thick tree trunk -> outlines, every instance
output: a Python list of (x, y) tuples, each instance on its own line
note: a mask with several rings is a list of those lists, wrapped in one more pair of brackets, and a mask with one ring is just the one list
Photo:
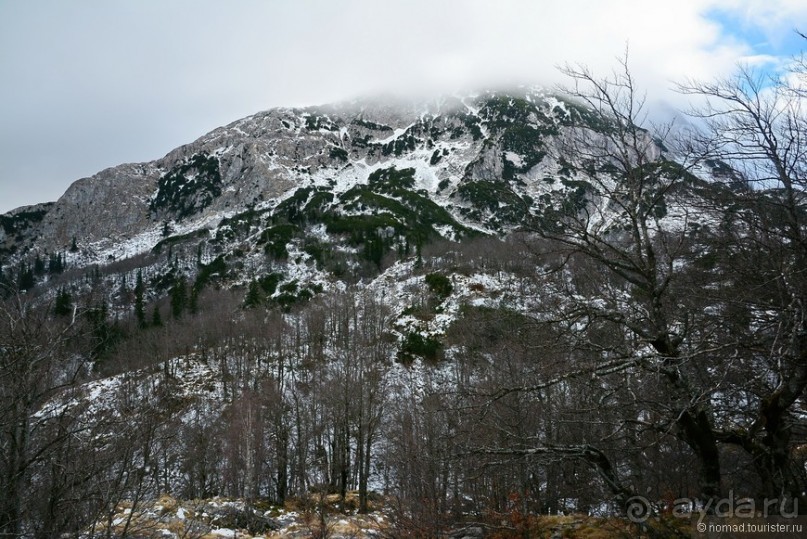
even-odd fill
[(702, 410), (687, 411), (680, 413), (676, 422), (679, 429), (678, 437), (691, 448), (698, 460), (699, 466), (698, 483), (701, 496), (707, 507), (713, 507), (721, 493), (721, 475), (720, 456), (716, 437), (706, 412)]

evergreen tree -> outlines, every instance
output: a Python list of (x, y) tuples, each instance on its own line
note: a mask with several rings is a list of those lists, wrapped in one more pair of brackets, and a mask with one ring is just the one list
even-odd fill
[(40, 276), (44, 274), (45, 270), (45, 266), (44, 262), (38, 253), (34, 262), (33, 271), (35, 275)]
[(176, 280), (171, 292), (171, 304), (172, 314), (174, 318), (180, 318), (188, 304), (187, 295), (187, 286), (184, 276), (180, 276)]
[(256, 279), (250, 282), (247, 294), (244, 301), (244, 308), (250, 308), (255, 307), (263, 303), (263, 296), (260, 285)]
[(195, 282), (191, 289), (189, 301), (189, 310), (191, 314), (198, 314), (198, 300), (201, 289), (201, 287), (196, 286)]
[(52, 274), (58, 274), (63, 272), (64, 268), (64, 261), (62, 253), (50, 255), (48, 263), (48, 272)]
[(163, 325), (158, 305), (155, 304), (154, 307), (152, 314), (152, 325), (155, 327), (160, 327)]
[(67, 316), (71, 314), (73, 309), (72, 295), (63, 288), (60, 288), (57, 294), (54, 305), (54, 314), (57, 316)]
[(146, 327), (146, 323), (144, 305), (144, 286), (142, 276), (142, 271), (138, 270), (136, 278), (136, 283), (134, 291), (135, 295), (135, 316), (139, 327), (142, 328)]
[(385, 254), (386, 248), (385, 241), (377, 234), (373, 234), (365, 240), (363, 252), (363, 257), (367, 260), (373, 263), (380, 269), (383, 256)]
[(0, 299), (8, 297), (11, 293), (13, 288), (13, 284), (9, 274), (3, 270), (2, 261), (0, 261)]
[(98, 284), (102, 278), (100, 267), (97, 265), (93, 265), (89, 270), (89, 274), (86, 274), (86, 278), (87, 282), (94, 284)]
[(34, 273), (29, 265), (21, 261), (19, 268), (17, 281), (19, 290), (28, 290), (32, 289), (36, 285), (36, 281)]
[(92, 329), (92, 348), (91, 355), (96, 359), (101, 358), (114, 347), (120, 335), (120, 329), (117, 324), (110, 324), (108, 318), (108, 309), (106, 303), (102, 302), (99, 306), (88, 309), (86, 315)]

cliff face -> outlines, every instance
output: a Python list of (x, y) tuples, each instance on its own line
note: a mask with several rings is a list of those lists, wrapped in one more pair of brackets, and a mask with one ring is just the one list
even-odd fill
[(70, 245), (74, 237), (92, 241), (105, 240), (116, 241), (149, 226), (148, 201), (159, 176), (159, 170), (153, 163), (143, 164), (126, 164), (104, 170), (93, 176), (76, 181), (53, 206), (43, 220), (39, 229), (41, 236), (41, 245), (44, 249), (57, 250)]

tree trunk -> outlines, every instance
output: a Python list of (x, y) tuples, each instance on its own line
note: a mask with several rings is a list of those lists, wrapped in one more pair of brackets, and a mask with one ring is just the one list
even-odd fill
[(721, 477), (720, 456), (715, 435), (705, 411), (699, 410), (694, 412), (686, 411), (680, 413), (676, 423), (679, 428), (678, 437), (692, 449), (699, 463), (699, 470), (698, 481), (700, 494), (708, 507), (714, 507), (714, 502), (720, 497), (721, 489)]

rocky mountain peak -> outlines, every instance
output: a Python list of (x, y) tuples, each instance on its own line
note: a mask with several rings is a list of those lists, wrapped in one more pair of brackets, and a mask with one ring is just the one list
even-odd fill
[[(190, 250), (216, 245), (212, 252), (223, 254), (248, 248), (286, 253), (294, 236), (301, 247), (310, 242), (313, 224), (329, 236), (316, 239), (329, 245), (347, 240), (346, 249), (359, 248), (359, 255), (377, 261), (390, 249), (409, 250), (437, 238), (457, 240), (470, 235), (502, 234), (515, 229), (567, 198), (581, 200), (587, 187), (574, 177), (573, 168), (582, 164), (564, 149), (573, 132), (586, 133), (588, 144), (597, 145), (608, 126), (575, 101), (535, 88), (448, 96), (433, 100), (371, 99), (304, 108), (278, 108), (260, 112), (219, 128), (148, 163), (119, 165), (75, 182), (55, 204), (40, 207), (24, 226), (8, 227), (0, 242), (6, 268), (36, 256), (69, 251), (73, 265), (101, 264), (155, 251), (167, 242)], [(646, 133), (652, 159), (662, 159), (662, 151)], [(278, 223), (289, 223), (290, 229), (273, 229)], [(5, 221), (22, 221), (9, 214)]]

